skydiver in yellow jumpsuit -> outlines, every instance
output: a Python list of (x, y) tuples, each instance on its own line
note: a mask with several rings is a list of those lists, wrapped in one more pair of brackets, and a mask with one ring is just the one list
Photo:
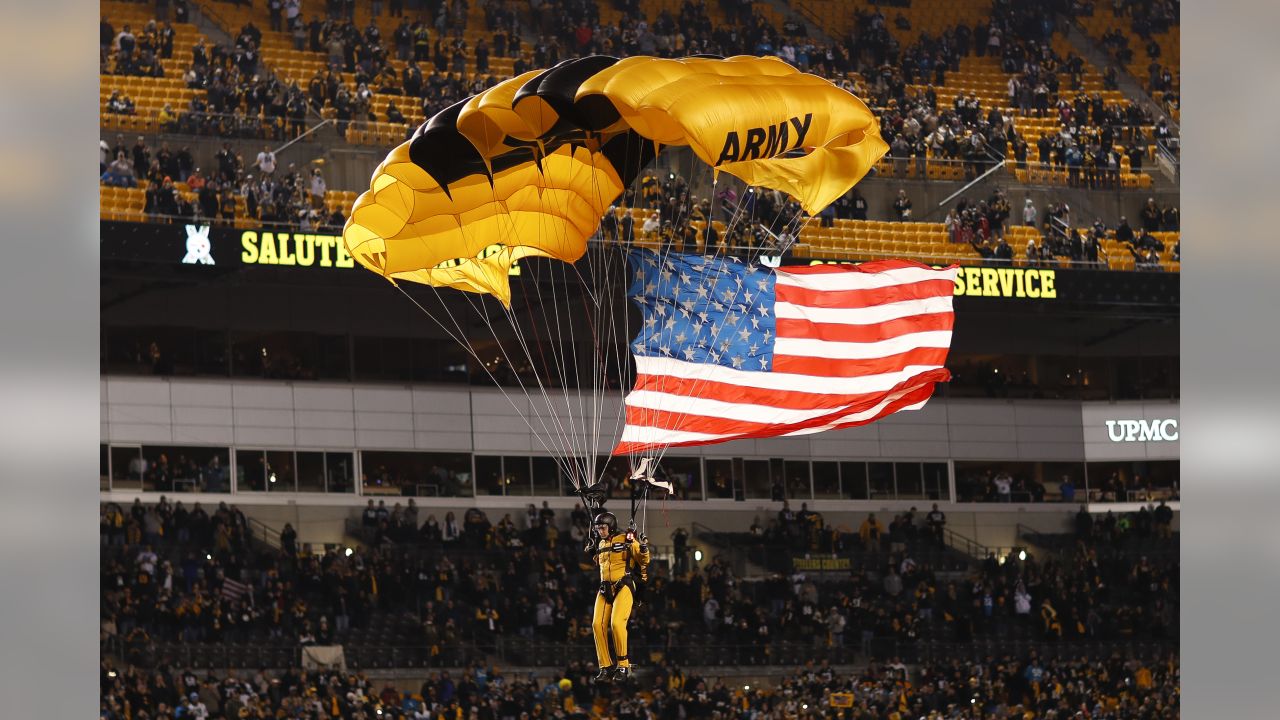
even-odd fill
[[(596, 599), (592, 626), (600, 671), (596, 677), (597, 681), (626, 680), (631, 672), (627, 641), (627, 625), (633, 606), (635, 587), (634, 575), (638, 574), (642, 581), (647, 581), (647, 566), (651, 558), (646, 537), (642, 534), (637, 541), (633, 531), (619, 532), (615, 516), (607, 511), (597, 515), (593, 521), (594, 535), (587, 551), (593, 553), (600, 568), (601, 585)], [(613, 640), (613, 655), (609, 647), (610, 636)]]

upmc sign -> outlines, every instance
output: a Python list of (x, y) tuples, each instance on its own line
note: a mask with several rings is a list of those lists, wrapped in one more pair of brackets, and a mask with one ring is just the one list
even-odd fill
[(1086, 460), (1093, 461), (1118, 460), (1179, 460), (1180, 444), (1180, 418), (1179, 405), (1175, 402), (1163, 401), (1129, 402), (1082, 403), (1081, 408)]
[(1175, 441), (1179, 440), (1178, 422), (1175, 418), (1162, 420), (1107, 420), (1106, 424), (1109, 438), (1112, 442), (1148, 442)]

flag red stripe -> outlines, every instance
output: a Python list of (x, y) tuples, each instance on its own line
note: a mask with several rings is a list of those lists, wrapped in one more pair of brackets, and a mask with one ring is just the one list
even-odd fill
[[(665, 375), (638, 375), (632, 392), (647, 391), (675, 396), (670, 401), (674, 406), (680, 402), (678, 397), (705, 398), (743, 404), (770, 406), (793, 410), (825, 408), (835, 408), (868, 399), (874, 399), (878, 402), (889, 390), (879, 390), (867, 393), (849, 393), (843, 394), (811, 392), (754, 387), (703, 379), (690, 379)], [(928, 378), (938, 382), (945, 381), (950, 375), (945, 369), (923, 371), (912, 379)]]
[(954, 294), (954, 283), (947, 279), (932, 279), (877, 288), (841, 290), (822, 290), (798, 287), (779, 283), (775, 284), (776, 302), (785, 302), (804, 306), (822, 308), (858, 308), (906, 301), (948, 296)]
[(854, 377), (887, 373), (900, 371), (908, 366), (940, 366), (944, 364), (948, 353), (948, 348), (920, 348), (880, 358), (860, 359), (834, 359), (805, 356), (774, 355), (773, 372), (807, 375), (818, 377)]
[[(663, 447), (688, 447), (715, 444), (731, 440), (764, 438), (772, 437), (833, 423), (829, 421), (816, 421), (790, 426), (769, 425), (761, 430), (734, 435), (728, 438), (718, 438), (710, 440), (669, 443), (656, 443), (620, 442), (612, 451), (613, 455), (630, 454)], [(933, 394), (935, 382), (928, 382), (910, 391), (900, 398), (890, 403), (874, 416), (861, 420), (838, 424), (838, 427), (846, 428), (869, 424), (897, 412), (902, 409), (926, 400)], [(701, 432), (682, 424), (678, 429), (696, 432)], [(632, 424), (630, 410), (628, 408), (628, 425)]]
[(853, 342), (870, 343), (916, 332), (952, 330), (954, 325), (954, 313), (931, 313), (895, 319), (871, 325), (849, 325), (834, 323), (820, 323), (807, 320), (783, 318), (776, 320), (776, 333), (778, 337), (815, 339), (836, 342)]
[[(772, 434), (780, 434), (806, 428), (829, 424), (841, 417), (871, 409), (895, 393), (924, 384), (930, 385), (941, 379), (939, 374), (945, 371), (929, 371), (905, 381), (889, 391), (834, 399), (845, 401), (838, 404), (799, 409), (829, 410), (814, 417), (792, 422), (769, 422), (711, 416), (683, 412), (677, 407), (659, 409), (631, 406), (626, 407), (626, 421), (628, 425), (660, 428), (707, 434), (745, 436), (773, 428)], [(758, 410), (762, 416), (769, 414), (767, 407)], [(780, 403), (772, 402), (767, 406), (782, 408)], [(678, 406), (677, 400), (671, 405)]]
[[(858, 272), (868, 274), (873, 274), (893, 270), (907, 268), (919, 268), (935, 270), (932, 266), (916, 261), (899, 259), (888, 259), (864, 262), (856, 265), (848, 264), (827, 264), (803, 266), (788, 266), (781, 269), (787, 273), (794, 275), (816, 275)], [(943, 269), (947, 269), (959, 266), (951, 265)]]

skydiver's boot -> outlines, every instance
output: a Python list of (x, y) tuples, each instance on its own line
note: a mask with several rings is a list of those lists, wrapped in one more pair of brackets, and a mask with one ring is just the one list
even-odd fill
[(613, 680), (615, 671), (615, 666), (609, 666), (600, 668), (599, 672), (594, 679), (597, 682), (609, 682)]

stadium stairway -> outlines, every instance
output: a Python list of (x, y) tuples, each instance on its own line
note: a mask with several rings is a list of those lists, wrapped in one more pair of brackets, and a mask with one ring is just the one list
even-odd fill
[(1138, 102), (1156, 118), (1165, 118), (1176, 132), (1179, 126), (1177, 120), (1166, 111), (1162, 104), (1156, 101), (1148, 92), (1145, 85), (1131, 73), (1129, 68), (1113, 61), (1102, 48), (1074, 19), (1068, 26), (1065, 36), (1075, 53), (1097, 68), (1117, 66), (1117, 79), (1120, 91), (1132, 101)]

